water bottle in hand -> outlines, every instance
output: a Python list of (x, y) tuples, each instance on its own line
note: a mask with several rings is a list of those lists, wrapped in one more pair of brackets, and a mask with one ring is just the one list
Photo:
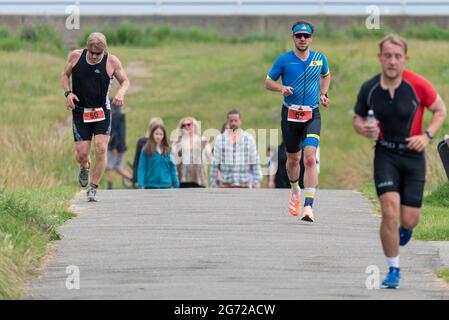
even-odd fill
[[(369, 125), (373, 127), (377, 127), (377, 121), (375, 117), (374, 112), (371, 108), (368, 112), (367, 119)], [(375, 134), (370, 138), (373, 140), (377, 140), (377, 134)]]

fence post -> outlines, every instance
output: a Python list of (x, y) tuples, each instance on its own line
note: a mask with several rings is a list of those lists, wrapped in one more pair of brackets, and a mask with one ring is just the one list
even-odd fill
[(402, 15), (406, 15), (407, 13), (407, 0), (401, 0), (401, 13)]
[(157, 0), (156, 3), (155, 15), (159, 15), (160, 13), (160, 8), (162, 0)]
[(237, 15), (241, 15), (242, 13), (242, 2), (244, 1), (240, 0), (237, 0)]
[(320, 0), (320, 5), (319, 14), (320, 16), (324, 16), (325, 14), (325, 5), (324, 0)]

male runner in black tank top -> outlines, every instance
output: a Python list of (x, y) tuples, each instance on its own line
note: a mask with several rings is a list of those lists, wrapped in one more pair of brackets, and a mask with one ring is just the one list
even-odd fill
[[(353, 123), (355, 130), (360, 134), (368, 138), (377, 139), (375, 150), (374, 169), (374, 179), (382, 210), (382, 219), (380, 231), (381, 239), (389, 270), (388, 276), (382, 284), (383, 288), (399, 288), (400, 273), (399, 264), (399, 245), (403, 246), (410, 240), (413, 228), (418, 224), (420, 209), (422, 201), (425, 179), (425, 163), (424, 150), (443, 123), (446, 115), (446, 107), (435, 89), (425, 78), (411, 71), (405, 69), (405, 65), (408, 60), (406, 42), (397, 35), (389, 35), (382, 40), (379, 45), (380, 51), (378, 55), (382, 68), (382, 73), (374, 77), (363, 84), (358, 96)], [(422, 129), (424, 109), (428, 110), (434, 114), (424, 134)], [(367, 116), (372, 110), (378, 122), (371, 124)], [(400, 219), (399, 233), (397, 223)]]
[[(87, 49), (74, 51), (70, 53), (62, 75), (62, 83), (65, 93), (67, 108), (72, 111), (73, 120), (72, 126), (75, 143), (76, 158), (80, 165), (79, 182), (82, 187), (88, 186), (87, 193), (88, 201), (95, 201), (96, 191), (107, 164), (107, 148), (110, 136), (111, 124), (111, 117), (109, 101), (109, 90), (114, 76), (121, 85), (112, 103), (116, 105), (122, 105), (130, 84), (125, 72), (118, 58), (107, 53), (107, 44), (105, 36), (100, 33), (92, 33), (87, 39)], [(90, 185), (89, 180), (90, 161), (89, 157), (92, 137), (95, 136), (96, 161), (94, 165)], [(70, 77), (72, 77), (72, 89), (70, 89)]]

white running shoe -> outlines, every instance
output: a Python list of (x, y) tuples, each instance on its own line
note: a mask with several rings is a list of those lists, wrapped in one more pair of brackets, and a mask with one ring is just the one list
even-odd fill
[(87, 198), (88, 202), (97, 202), (96, 198), (95, 200), (97, 189), (91, 186), (89, 186), (87, 190)]
[(311, 206), (305, 206), (303, 209), (302, 216), (301, 220), (304, 221), (310, 222), (314, 222), (314, 217), (313, 213), (312, 208)]

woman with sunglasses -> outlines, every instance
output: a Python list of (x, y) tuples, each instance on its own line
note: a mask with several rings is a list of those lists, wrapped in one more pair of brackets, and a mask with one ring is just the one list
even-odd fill
[(186, 117), (181, 119), (178, 126), (178, 136), (177, 140), (172, 147), (173, 153), (177, 166), (177, 170), (181, 188), (192, 188), (207, 187), (207, 165), (211, 162), (212, 156), (211, 149), (206, 139), (202, 137), (199, 131), (199, 125), (195, 118), (191, 117)]

